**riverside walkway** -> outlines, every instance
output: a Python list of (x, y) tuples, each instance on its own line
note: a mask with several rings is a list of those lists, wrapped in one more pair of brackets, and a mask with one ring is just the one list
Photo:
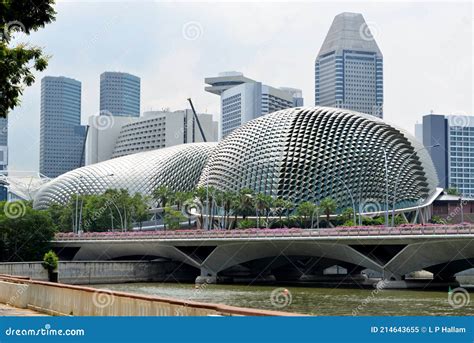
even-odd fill
[(37, 312), (27, 309), (18, 308), (10, 306), (9, 305), (0, 303), (0, 317), (3, 316), (18, 316), (22, 317), (41, 316), (48, 316), (45, 314)]

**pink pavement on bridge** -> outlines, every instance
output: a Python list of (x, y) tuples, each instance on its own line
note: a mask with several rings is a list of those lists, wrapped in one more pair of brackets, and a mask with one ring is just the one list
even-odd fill
[(276, 237), (322, 237), (345, 236), (382, 236), (405, 235), (445, 235), (468, 234), (474, 234), (474, 225), (467, 223), (455, 225), (434, 224), (426, 225), (411, 225), (407, 224), (394, 227), (374, 226), (339, 227), (327, 229), (304, 229), (298, 228), (254, 229), (216, 230), (173, 230), (165, 231), (161, 230), (151, 231), (129, 231), (121, 232), (117, 231), (97, 232), (88, 232), (80, 234), (68, 233), (58, 233), (55, 238), (57, 241), (72, 240), (100, 240), (141, 239), (166, 239), (219, 238)]

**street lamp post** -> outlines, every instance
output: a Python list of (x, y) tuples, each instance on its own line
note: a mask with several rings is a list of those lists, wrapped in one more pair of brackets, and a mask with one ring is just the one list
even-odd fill
[(351, 198), (353, 210), (353, 214), (354, 224), (355, 226), (357, 224), (356, 219), (355, 207), (355, 203), (352, 192), (350, 190), (347, 186), (346, 184), (339, 176), (335, 175), (333, 176), (340, 181), (344, 186), (348, 192)]
[(111, 229), (113, 233), (114, 231), (113, 216), (112, 208), (108, 208), (110, 209), (111, 223)]
[(361, 180), (362, 174), (362, 169), (363, 171), (364, 177), (365, 177), (367, 170), (367, 165), (360, 162), (361, 161), (360, 154), (358, 157), (358, 166), (359, 164), (361, 170), (359, 171), (358, 178), (358, 223), (360, 227), (362, 224), (362, 210), (363, 210), (361, 206), (362, 198)]
[[(210, 172), (208, 172), (206, 176), (206, 215), (207, 213), (206, 219), (206, 223), (205, 227), (209, 230), (211, 229), (210, 216), (209, 194), (209, 176)], [(203, 222), (202, 224), (204, 224)]]
[(411, 157), (420, 151), (424, 150), (425, 149), (439, 147), (440, 145), (441, 144), (436, 144), (434, 145), (420, 148), (410, 154), (403, 162), (399, 169), (394, 187), (394, 191), (392, 207), (392, 211), (391, 226), (393, 227), (395, 226), (394, 222), (395, 212), (396, 199), (397, 193), (397, 188), (400, 176), (404, 166), (410, 159)]
[[(80, 187), (77, 187), (76, 194), (76, 210), (75, 229), (75, 233), (79, 233), (81, 227), (82, 221), (82, 215), (83, 203), (83, 199), (81, 199), (81, 203), (79, 211), (79, 217), (78, 214), (78, 188)], [(113, 173), (105, 175), (99, 176), (98, 175), (97, 179), (105, 178), (106, 177), (111, 177), (115, 175)], [(78, 179), (82, 179), (83, 177), (83, 175), (82, 175), (78, 177)]]
[(79, 175), (77, 179), (76, 190), (75, 209), (74, 224), (73, 229), (73, 233), (76, 233), (76, 235), (79, 231), (79, 226), (78, 228), (79, 223), (78, 218), (78, 205), (79, 187), (79, 182), (83, 177), (83, 175)]
[(109, 199), (111, 204), (115, 207), (119, 215), (122, 229), (123, 232), (124, 230), (125, 224), (123, 220), (123, 218), (120, 211), (118, 206), (116, 205), (114, 201)]
[(389, 225), (389, 221), (388, 210), (389, 212), (388, 205), (389, 202), (388, 197), (388, 163), (387, 152), (386, 148), (383, 148), (384, 153), (385, 165), (385, 194), (386, 201), (385, 206), (385, 227), (388, 227)]

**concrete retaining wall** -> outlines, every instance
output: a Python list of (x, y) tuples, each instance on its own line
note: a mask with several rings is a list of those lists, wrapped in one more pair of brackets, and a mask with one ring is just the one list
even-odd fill
[(52, 315), (99, 316), (224, 316), (284, 316), (297, 315), (284, 312), (249, 309), (216, 304), (209, 304), (183, 300), (165, 298), (112, 291), (94, 289), (89, 287), (66, 285), (41, 281), (34, 281), (7, 276), (0, 276), (0, 302), (20, 308), (27, 308)]
[[(58, 269), (59, 275), (59, 282), (70, 284), (89, 284), (112, 283), (141, 282), (157, 282), (166, 281), (170, 274), (173, 273), (173, 280), (184, 281), (193, 281), (198, 274), (198, 270), (193, 270), (191, 267), (184, 265), (178, 268), (178, 262), (163, 261), (65, 261), (59, 263)], [(0, 274), (22, 276), (41, 281), (48, 281), (48, 272), (42, 267), (41, 262), (15, 262), (13, 263), (0, 263)]]

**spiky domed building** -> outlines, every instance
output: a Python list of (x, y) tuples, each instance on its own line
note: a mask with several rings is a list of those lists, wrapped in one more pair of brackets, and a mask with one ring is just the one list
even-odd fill
[(305, 201), (319, 202), (327, 196), (335, 200), (339, 211), (349, 207), (358, 207), (357, 212), (381, 212), (386, 208), (387, 193), (390, 209), (395, 198), (397, 209), (408, 209), (427, 205), (436, 193), (437, 177), (431, 158), (422, 145), (406, 132), (372, 116), (347, 110), (322, 107), (308, 107), (282, 110), (260, 117), (241, 126), (219, 143), (199, 143), (187, 144), (125, 156), (70, 171), (45, 184), (39, 191), (34, 202), (35, 208), (45, 208), (54, 203), (65, 204), (73, 194), (99, 194), (108, 189), (128, 189), (130, 193), (139, 192), (148, 196), (156, 188), (163, 185), (174, 191), (190, 190), (196, 186), (212, 186), (224, 191), (238, 191), (245, 188), (298, 203)]
[(192, 143), (133, 154), (82, 167), (63, 174), (44, 185), (38, 192), (34, 201), (34, 207), (39, 209), (46, 208), (52, 204), (66, 204), (74, 194), (100, 194), (109, 189), (127, 189), (130, 194), (139, 193), (150, 196), (154, 189), (160, 186), (165, 186), (174, 191), (188, 191), (193, 189), (199, 179), (202, 170), (209, 156), (215, 147), (217, 143)]
[(410, 134), (375, 117), (347, 110), (322, 107), (308, 107), (282, 110), (254, 119), (235, 130), (217, 145), (205, 167), (199, 182), (201, 186), (209, 185), (225, 191), (237, 191), (243, 188), (249, 188), (257, 192), (290, 200), (296, 203), (308, 200), (317, 203), (327, 196), (336, 200), (339, 210), (358, 204), (362, 206), (362, 212), (377, 212), (385, 208), (387, 190), (390, 206), (396, 191), (396, 208), (407, 208), (421, 204), (436, 192), (437, 178), (432, 161), (425, 149)]

